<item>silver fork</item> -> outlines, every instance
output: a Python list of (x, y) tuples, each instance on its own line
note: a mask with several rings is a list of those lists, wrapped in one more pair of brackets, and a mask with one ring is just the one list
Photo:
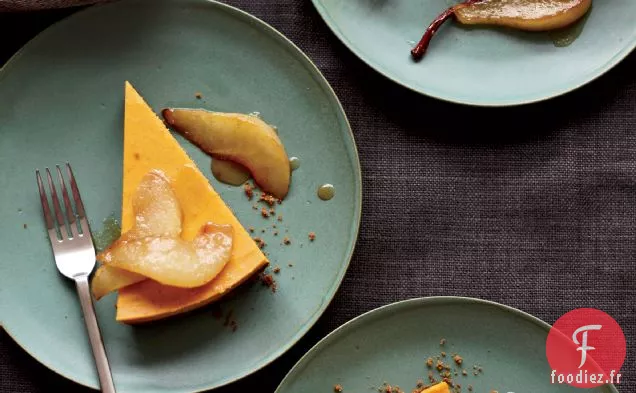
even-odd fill
[(89, 288), (88, 278), (95, 265), (95, 251), (80, 194), (70, 164), (66, 163), (66, 170), (70, 183), (75, 209), (73, 209), (64, 177), (60, 167), (56, 166), (59, 183), (61, 187), (64, 208), (61, 207), (53, 177), (49, 169), (45, 170), (53, 207), (54, 215), (51, 211), (44, 183), (39, 170), (35, 170), (43, 212), (57, 268), (61, 274), (74, 280), (79, 297), (89, 338), (97, 368), (102, 391), (108, 393), (115, 393), (112, 377), (96, 317)]

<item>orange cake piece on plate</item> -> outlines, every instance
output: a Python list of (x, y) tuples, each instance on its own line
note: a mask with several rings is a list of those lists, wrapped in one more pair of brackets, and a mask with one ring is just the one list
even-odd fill
[(445, 382), (440, 382), (425, 389), (420, 392), (423, 393), (450, 393), (450, 389), (448, 384)]
[(116, 319), (124, 323), (138, 323), (156, 320), (192, 310), (215, 301), (245, 281), (268, 264), (267, 259), (232, 212), (165, 126), (130, 83), (126, 82), (125, 105), (122, 216), (122, 232), (128, 231), (134, 224), (135, 220), (132, 204), (132, 198), (142, 178), (151, 170), (159, 170), (167, 176), (180, 203), (183, 214), (183, 226), (182, 237), (187, 240), (192, 239), (206, 222), (232, 225), (234, 230), (232, 258), (218, 276), (203, 286), (189, 289), (166, 286), (151, 280), (145, 280), (119, 289)]

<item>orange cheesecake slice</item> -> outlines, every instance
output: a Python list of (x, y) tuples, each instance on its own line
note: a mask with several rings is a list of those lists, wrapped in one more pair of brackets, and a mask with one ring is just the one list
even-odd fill
[(445, 382), (440, 382), (425, 389), (420, 392), (421, 393), (450, 393), (450, 389), (448, 384)]
[(130, 324), (152, 321), (183, 313), (205, 305), (220, 298), (245, 281), (268, 264), (267, 259), (235, 216), (165, 126), (130, 83), (125, 84), (125, 108), (122, 209), (122, 232), (128, 231), (134, 224), (135, 220), (132, 204), (132, 198), (142, 178), (151, 170), (158, 170), (167, 176), (181, 206), (183, 215), (182, 237), (190, 241), (209, 220), (218, 224), (231, 224), (234, 230), (232, 258), (218, 276), (205, 285), (194, 288), (181, 288), (166, 286), (152, 280), (147, 279), (119, 289), (116, 317), (117, 321)]

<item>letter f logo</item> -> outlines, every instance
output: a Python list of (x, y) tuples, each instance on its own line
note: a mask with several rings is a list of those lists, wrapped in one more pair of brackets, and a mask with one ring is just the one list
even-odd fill
[[(576, 350), (582, 352), (581, 357), (581, 362), (578, 368), (580, 369), (586, 362), (587, 352), (597, 349), (591, 346), (588, 346), (588, 331), (593, 330), (601, 330), (602, 325), (587, 325), (581, 327), (574, 331), (572, 338), (575, 344), (580, 345)], [(577, 337), (579, 333), (582, 333), (582, 339), (580, 343)]]

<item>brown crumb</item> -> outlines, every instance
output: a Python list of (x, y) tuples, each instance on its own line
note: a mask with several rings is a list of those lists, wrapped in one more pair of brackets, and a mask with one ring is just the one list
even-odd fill
[(468, 374), (466, 370), (465, 369), (462, 371), (462, 375), (464, 376), (468, 376), (466, 375)]
[(430, 383), (435, 383), (437, 382), (433, 375), (433, 373), (429, 371), (428, 376)]
[(254, 187), (250, 182), (246, 182), (244, 185), (244, 191), (248, 199), (248, 200), (252, 200), (254, 193)]
[(262, 217), (267, 218), (270, 216), (270, 213), (267, 209), (263, 208), (262, 207), (261, 212)]
[(264, 274), (264, 273), (260, 275), (261, 281), (264, 285), (268, 287), (275, 293), (277, 289), (277, 285), (276, 282), (271, 274)]
[(291, 239), (290, 241), (289, 236), (288, 238), (287, 236), (283, 238), (283, 244), (287, 245), (291, 244)]
[(252, 209), (254, 210), (258, 210), (258, 205), (254, 204), (253, 206), (252, 204)]
[(430, 356), (426, 361), (427, 368), (428, 367), (430, 368), (433, 367), (433, 360)]
[(425, 384), (423, 380), (422, 379), (418, 379), (416, 385), (417, 388), (420, 388), (424, 386)]
[(255, 229), (253, 226), (249, 226), (248, 230), (250, 230), (248, 231), (252, 233), (256, 230)]
[(272, 228), (276, 229), (277, 227), (277, 225), (276, 224), (272, 224)]
[(274, 208), (270, 208), (269, 210), (269, 214), (271, 215), (275, 215), (275, 213), (276, 213)]
[(266, 246), (266, 242), (263, 239), (259, 237), (254, 237), (253, 239), (259, 248), (262, 249)]
[(457, 355), (456, 354), (453, 358), (453, 359), (457, 365), (462, 365), (463, 359), (461, 356)]
[(337, 383), (334, 387), (334, 392), (339, 393), (343, 392), (343, 388), (342, 385), (338, 384)]
[(444, 369), (444, 365), (442, 361), (438, 360), (436, 366), (436, 367), (438, 371), (442, 371)]
[(201, 92), (195, 92), (195, 97), (198, 99), (202, 99), (203, 96)]
[(440, 346), (444, 346), (446, 344), (446, 340), (445, 338), (441, 338), (440, 342)]
[(468, 385), (468, 391), (473, 391), (473, 389), (472, 385)]
[(442, 357), (446, 357), (446, 352), (442, 351), (441, 354)]
[(267, 231), (264, 229), (265, 228), (261, 229), (261, 233), (265, 233)]
[(404, 393), (404, 391), (398, 386), (392, 386), (388, 384), (385, 382), (384, 386), (378, 389), (380, 392), (389, 393)]
[(258, 200), (266, 203), (270, 206), (274, 206), (277, 203), (281, 204), (281, 200), (277, 198), (270, 194), (265, 193), (261, 193), (261, 194)]
[(309, 232), (308, 237), (310, 241), (314, 241), (316, 237), (316, 236), (315, 232)]
[(28, 229), (26, 228), (28, 227), (26, 223), (24, 223), (23, 226), (24, 229)]
[(277, 219), (280, 223), (281, 222), (283, 221), (283, 217), (282, 215), (278, 215)]
[(272, 272), (276, 274), (280, 273), (281, 269), (278, 265), (274, 267), (272, 271), (274, 271)]
[(278, 231), (274, 231), (273, 234), (274, 236), (278, 236), (279, 232)]
[(223, 325), (225, 326), (229, 326), (232, 320), (233, 314), (233, 310), (231, 309), (226, 315), (226, 317)]
[(294, 264), (290, 263), (289, 262), (288, 267), (293, 267), (293, 265)]
[(220, 306), (220, 305), (216, 304), (218, 305), (214, 305), (212, 309), (212, 314), (214, 318), (220, 320), (223, 316), (223, 312)]

